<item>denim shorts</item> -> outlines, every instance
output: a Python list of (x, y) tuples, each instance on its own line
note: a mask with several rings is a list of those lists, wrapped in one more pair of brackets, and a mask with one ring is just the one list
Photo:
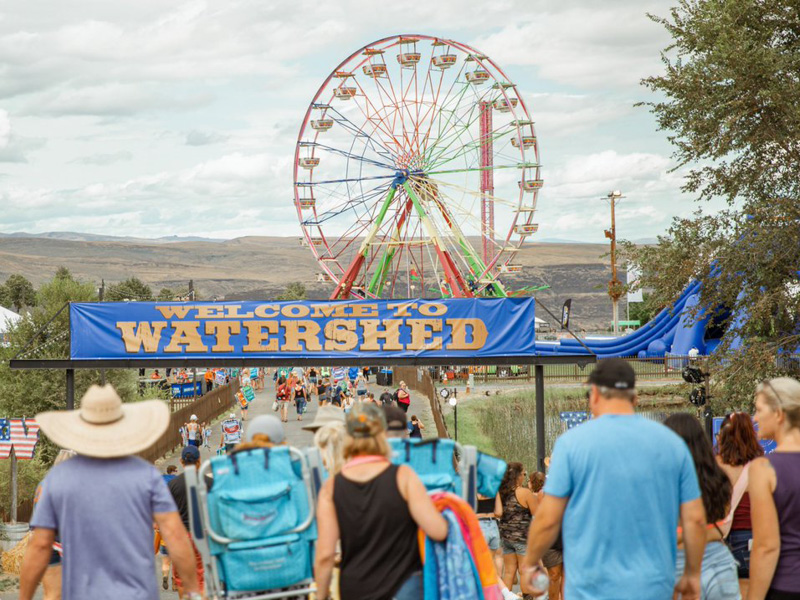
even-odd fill
[(484, 537), (490, 550), (493, 552), (500, 548), (500, 538), (498, 526), (496, 520), (492, 518), (479, 518), (479, 524)]
[(506, 539), (502, 539), (502, 554), (516, 554), (522, 556), (526, 554), (527, 546), (527, 542), (513, 542)]
[[(701, 580), (701, 599), (706, 600), (741, 600), (736, 562), (728, 547), (723, 542), (710, 542), (706, 546), (702, 561)], [(683, 575), (685, 564), (685, 550), (679, 549), (677, 553), (676, 570), (676, 582)]]
[(423, 579), (421, 570), (414, 573), (405, 581), (397, 592), (393, 595), (393, 600), (423, 600), (424, 596)]
[(738, 566), (738, 577), (741, 579), (749, 579), (750, 553), (750, 542), (752, 539), (752, 530), (732, 530), (729, 535), (729, 546)]

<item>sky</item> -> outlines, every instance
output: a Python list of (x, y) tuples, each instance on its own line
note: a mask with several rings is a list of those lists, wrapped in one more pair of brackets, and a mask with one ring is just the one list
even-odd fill
[(373, 40), (398, 33), (423, 33), (465, 42), (491, 57), (515, 83), (535, 121), (545, 186), (539, 195), (539, 233), (529, 241), (555, 239), (601, 242), (610, 217), (607, 203), (600, 198), (615, 189), (626, 195), (617, 212), (617, 235), (630, 239), (650, 238), (664, 232), (673, 216), (689, 213), (697, 207), (692, 196), (681, 193), (682, 172), (672, 172), (671, 146), (647, 109), (634, 104), (655, 99), (639, 79), (663, 71), (659, 52), (669, 44), (668, 34), (645, 14), (668, 15), (671, 3), (661, 0), (483, 0), (441, 0), (409, 4), (356, 1), (254, 0), (109, 2), (105, 0), (74, 0), (68, 3), (28, 0), (23, 3), (0, 2), (0, 232), (72, 231), (141, 237), (186, 236), (229, 238), (247, 235), (300, 235), (292, 188), (295, 142), (307, 108), (319, 86), (342, 59)]

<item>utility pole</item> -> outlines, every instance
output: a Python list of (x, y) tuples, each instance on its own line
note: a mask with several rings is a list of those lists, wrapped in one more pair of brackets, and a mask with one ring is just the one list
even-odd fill
[[(101, 285), (98, 292), (99, 302), (103, 302), (104, 300), (105, 284), (104, 279), (101, 279)], [(105, 369), (100, 369), (101, 386), (106, 384), (106, 376)]]
[(611, 279), (608, 284), (608, 293), (612, 301), (612, 309), (613, 331), (615, 335), (619, 332), (619, 318), (618, 305), (619, 301), (622, 296), (622, 284), (619, 280), (617, 275), (616, 252), (616, 237), (615, 208), (616, 202), (624, 198), (620, 190), (615, 190), (608, 193), (605, 198), (609, 201), (611, 209), (611, 229), (604, 232), (606, 238), (610, 239), (611, 249)]

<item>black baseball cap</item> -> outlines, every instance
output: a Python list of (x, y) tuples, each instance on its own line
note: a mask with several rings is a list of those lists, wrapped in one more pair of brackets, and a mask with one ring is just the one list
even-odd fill
[(599, 361), (594, 369), (589, 376), (587, 383), (610, 389), (625, 390), (633, 390), (635, 387), (635, 373), (632, 367), (626, 360), (619, 358), (608, 358)]
[(406, 413), (399, 408), (389, 405), (384, 407), (387, 424), (387, 431), (406, 431), (407, 428)]

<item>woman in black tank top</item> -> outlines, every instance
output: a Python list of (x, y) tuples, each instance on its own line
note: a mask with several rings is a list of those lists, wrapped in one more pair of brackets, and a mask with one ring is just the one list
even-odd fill
[(448, 524), (435, 507), (418, 477), (409, 467), (392, 465), (388, 460), (389, 450), (385, 435), (386, 423), (383, 410), (372, 403), (357, 403), (347, 416), (344, 455), (346, 462), (341, 473), (326, 482), (320, 492), (317, 511), (318, 531), (315, 566), (315, 576), (319, 600), (327, 600), (337, 544), (341, 540), (341, 561), (340, 594), (342, 600), (423, 600), (421, 566), (417, 535), (419, 527), (432, 539), (440, 541), (447, 537)]

